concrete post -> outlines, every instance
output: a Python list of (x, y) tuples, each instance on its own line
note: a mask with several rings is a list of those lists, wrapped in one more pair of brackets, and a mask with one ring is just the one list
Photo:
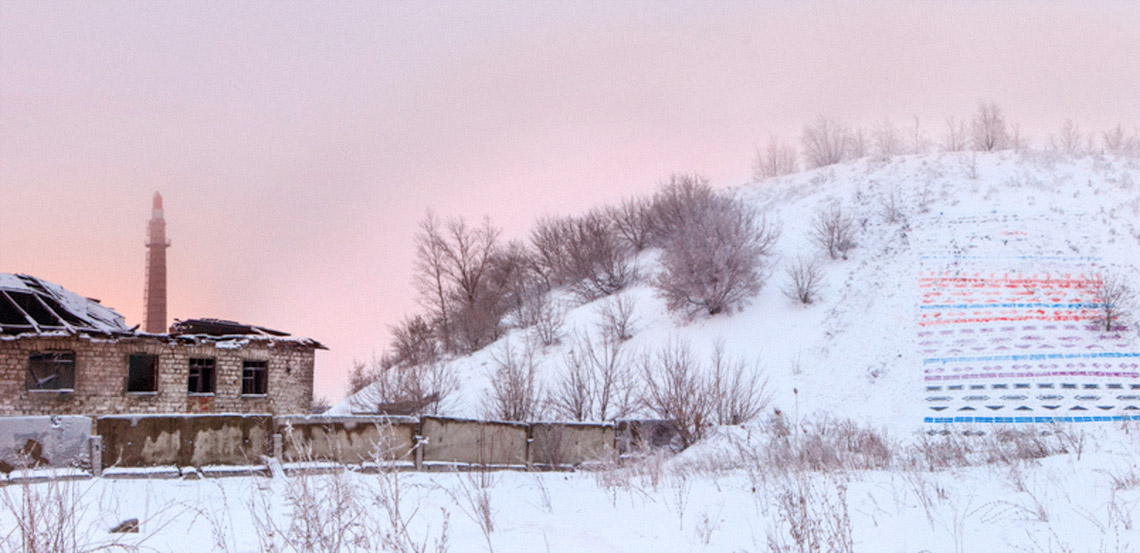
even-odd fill
[(424, 436), (417, 435), (413, 437), (414, 443), (414, 464), (416, 471), (422, 471), (423, 461), (423, 448), (426, 444), (427, 440)]
[(89, 442), (91, 467), (92, 475), (96, 477), (100, 477), (102, 473), (102, 464), (103, 438), (100, 436), (91, 436)]
[(282, 460), (283, 452), (283, 439), (282, 434), (276, 433), (272, 435), (272, 454), (275, 459)]

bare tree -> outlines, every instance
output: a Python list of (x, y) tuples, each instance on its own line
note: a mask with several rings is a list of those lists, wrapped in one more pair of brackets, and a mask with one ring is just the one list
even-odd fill
[(354, 374), (358, 371), (369, 376), (370, 382), (349, 399), (352, 410), (358, 412), (405, 415), (416, 415), (428, 413), (442, 413), (446, 408), (448, 399), (459, 387), (459, 381), (450, 365), (438, 360), (415, 365), (392, 364), (389, 358), (374, 359), (367, 368), (359, 362), (353, 367)]
[(765, 259), (779, 235), (777, 226), (755, 212), (741, 201), (733, 198), (719, 197), (700, 212), (691, 213), (678, 222), (674, 236), (666, 246), (661, 259), (662, 270), (653, 282), (671, 311), (683, 311), (691, 315), (701, 312), (711, 315), (731, 311), (760, 290), (766, 276)]
[(787, 265), (786, 270), (789, 281), (783, 290), (787, 297), (804, 305), (810, 305), (816, 301), (819, 289), (822, 285), (822, 270), (814, 258), (802, 257)]
[(843, 212), (841, 207), (837, 204), (832, 205), (817, 212), (812, 222), (811, 237), (816, 244), (826, 251), (831, 259), (847, 259), (848, 251), (856, 246), (854, 221)]
[(534, 269), (544, 281), (546, 288), (551, 289), (557, 288), (565, 284), (566, 278), (564, 267), (565, 252), (570, 231), (570, 218), (552, 217), (544, 217), (536, 222), (529, 235), (532, 254), (532, 262)]
[(756, 155), (753, 165), (753, 176), (757, 181), (769, 178), (791, 174), (796, 172), (798, 154), (794, 145), (785, 143), (772, 133), (768, 139), (767, 144), (763, 150), (757, 148)]
[(1009, 144), (1009, 132), (1001, 108), (994, 101), (984, 101), (979, 103), (977, 112), (971, 122), (971, 136), (973, 148), (978, 151), (993, 151), (1008, 148)]
[(856, 159), (864, 157), (870, 153), (871, 143), (870, 139), (866, 131), (861, 127), (855, 127), (849, 131), (848, 155), (852, 159)]
[(447, 237), (444, 243), (445, 269), (450, 286), (450, 300), (452, 307), (452, 342), (463, 351), (475, 351), (499, 337), (502, 331), (500, 323), (509, 306), (506, 300), (510, 272), (522, 269), (508, 256), (499, 256), (498, 243), (500, 230), (492, 226), (489, 219), (484, 219), (483, 224), (477, 227), (469, 226), (461, 217), (447, 222)]
[(872, 131), (873, 144), (875, 153), (881, 156), (892, 156), (902, 153), (903, 149), (903, 142), (902, 137), (899, 131), (889, 118), (884, 118), (883, 120), (875, 124)]
[(439, 326), (438, 336), (445, 351), (453, 351), (452, 331), (451, 324), (449, 283), (447, 279), (447, 257), (445, 253), (447, 245), (443, 235), (442, 222), (429, 210), (420, 224), (420, 229), (414, 239), (416, 254), (414, 283), (419, 293), (419, 303), (428, 311)]
[(1102, 133), (1102, 143), (1105, 151), (1114, 154), (1121, 154), (1131, 152), (1140, 149), (1136, 136), (1128, 136), (1125, 131), (1122, 125), (1118, 124), (1115, 128)]
[(565, 319), (566, 311), (563, 305), (554, 301), (549, 295), (541, 295), (534, 304), (535, 308), (531, 325), (534, 329), (535, 334), (543, 346), (550, 346), (561, 341), (562, 329)]
[(706, 392), (707, 385), (698, 362), (687, 345), (673, 340), (654, 353), (642, 355), (640, 364), (644, 382), (643, 401), (646, 407), (657, 416), (674, 421), (677, 425), (683, 447), (688, 447), (703, 437), (707, 425), (711, 423), (710, 397)]
[(492, 353), (492, 364), (494, 368), (491, 378), (491, 388), (489, 396), (485, 399), (484, 412), (489, 418), (507, 421), (531, 421), (540, 415), (540, 407), (541, 387), (536, 374), (536, 362), (533, 349), (528, 346), (514, 348), (509, 342), (505, 342), (499, 350)]
[(629, 249), (635, 252), (639, 252), (650, 246), (653, 229), (651, 201), (643, 197), (625, 199), (616, 207), (609, 208), (606, 213), (620, 236), (624, 239)]
[(963, 119), (956, 119), (953, 117), (947, 117), (946, 122), (947, 129), (940, 142), (940, 147), (943, 152), (957, 152), (965, 150), (969, 146), (970, 133), (967, 127), (967, 122)]
[(913, 124), (908, 130), (911, 153), (916, 154), (925, 153), (929, 146), (929, 142), (921, 129), (919, 116), (913, 116)]
[(403, 321), (390, 328), (391, 340), (391, 351), (389, 364), (401, 364), (409, 366), (433, 362), (438, 359), (440, 353), (432, 325), (419, 314), (405, 317)]
[(623, 341), (632, 338), (633, 332), (635, 302), (627, 295), (615, 295), (605, 300), (598, 309), (598, 313), (601, 319), (601, 329), (604, 335)]
[(1096, 300), (1098, 307), (1098, 315), (1094, 322), (1106, 332), (1116, 329), (1123, 322), (1130, 319), (1134, 305), (1134, 295), (1129, 285), (1119, 276), (1111, 274), (1102, 274), (1097, 278), (1094, 290)]
[(761, 414), (771, 401), (771, 394), (768, 388), (768, 382), (756, 362), (750, 365), (741, 359), (732, 359), (726, 353), (723, 341), (715, 342), (709, 370), (710, 375), (709, 394), (712, 403), (711, 408), (717, 425), (738, 425), (749, 421)]
[(1074, 123), (1071, 119), (1067, 119), (1061, 128), (1058, 136), (1051, 136), (1052, 149), (1071, 155), (1081, 155), (1086, 153), (1084, 136), (1081, 132), (1080, 127)]
[(559, 380), (551, 397), (551, 403), (561, 415), (579, 420), (611, 420), (630, 415), (635, 407), (635, 388), (628, 356), (624, 350), (622, 340), (603, 334), (596, 339), (588, 332), (578, 331), (564, 357), (565, 372)]
[(814, 124), (804, 126), (801, 138), (805, 160), (810, 167), (815, 168), (822, 167), (840, 162), (847, 158), (850, 147), (850, 131), (847, 125), (825, 117), (820, 117)]

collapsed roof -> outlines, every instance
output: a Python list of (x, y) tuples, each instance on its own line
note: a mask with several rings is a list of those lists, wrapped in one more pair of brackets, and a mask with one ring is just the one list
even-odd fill
[(265, 340), (285, 340), (320, 349), (328, 349), (315, 340), (306, 338), (292, 337), (289, 333), (260, 326), (250, 325), (228, 320), (209, 318), (200, 319), (175, 320), (170, 329), (170, 336), (180, 339), (202, 339), (214, 341), (242, 339)]
[(328, 349), (315, 340), (292, 336), (288, 333), (263, 327), (225, 320), (205, 318), (174, 321), (169, 334), (146, 334), (137, 332), (138, 326), (128, 328), (122, 315), (92, 299), (83, 297), (65, 289), (61, 286), (29, 275), (0, 273), (0, 335), (74, 335), (81, 334), (114, 337), (144, 336), (167, 341), (228, 343), (236, 346), (247, 341), (272, 341), (291, 342), (318, 349)]
[(90, 333), (110, 335), (131, 333), (132, 329), (126, 327), (124, 317), (112, 309), (101, 305), (98, 300), (83, 297), (67, 290), (59, 285), (27, 275), (0, 273), (0, 334)]

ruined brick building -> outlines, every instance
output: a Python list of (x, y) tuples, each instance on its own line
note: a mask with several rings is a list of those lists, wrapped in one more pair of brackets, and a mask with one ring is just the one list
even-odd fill
[(161, 198), (156, 194), (148, 235), (146, 307), (146, 332), (127, 327), (122, 316), (112, 309), (46, 281), (28, 275), (0, 273), (0, 415), (156, 413), (198, 413), (205, 412), (291, 414), (309, 413), (312, 405), (315, 349), (326, 349), (320, 343), (263, 327), (213, 319), (177, 320), (166, 330), (166, 295), (165, 240)]

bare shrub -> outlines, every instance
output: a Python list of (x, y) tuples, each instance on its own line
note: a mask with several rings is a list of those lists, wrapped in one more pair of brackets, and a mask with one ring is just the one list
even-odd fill
[(821, 117), (813, 123), (804, 126), (801, 138), (805, 161), (812, 168), (817, 168), (835, 164), (847, 159), (851, 145), (851, 132), (847, 125), (825, 117)]
[(637, 270), (629, 250), (623, 243), (619, 232), (613, 227), (610, 219), (598, 213), (590, 213), (583, 217), (572, 220), (568, 236), (565, 263), (571, 290), (583, 301), (589, 301), (615, 293), (632, 283), (637, 278)]
[(544, 295), (535, 302), (534, 312), (532, 316), (532, 325), (539, 342), (544, 346), (550, 346), (561, 342), (562, 330), (565, 320), (566, 310), (563, 305), (552, 300), (548, 295)]
[(381, 360), (373, 360), (370, 367), (366, 368), (364, 363), (356, 362), (352, 373), (363, 372), (369, 375), (370, 384), (351, 398), (353, 412), (407, 415), (417, 415), (431, 413), (440, 413), (446, 410), (449, 398), (459, 389), (459, 380), (450, 364), (441, 359), (416, 365), (391, 364)]
[(1119, 276), (1112, 274), (1100, 274), (1096, 280), (1094, 291), (1098, 313), (1094, 321), (1099, 326), (1106, 332), (1117, 329), (1131, 317), (1134, 300), (1134, 295), (1129, 285)]
[(630, 415), (635, 407), (635, 389), (629, 357), (623, 348), (624, 340), (602, 332), (600, 339), (594, 339), (588, 332), (578, 331), (564, 356), (564, 372), (556, 384), (550, 399), (552, 406), (560, 415), (577, 421), (592, 420), (612, 420)]
[(804, 478), (788, 481), (777, 494), (778, 519), (775, 531), (768, 532), (768, 546), (773, 553), (850, 553), (854, 551), (851, 523), (846, 498), (846, 484), (835, 479), (822, 486)]
[(904, 152), (903, 138), (899, 129), (893, 124), (889, 118), (885, 118), (873, 126), (872, 133), (872, 138), (875, 154), (886, 157), (896, 155)]
[(521, 348), (516, 348), (506, 341), (502, 347), (492, 354), (493, 371), (491, 375), (491, 392), (485, 399), (484, 412), (489, 418), (507, 421), (527, 421), (534, 420), (540, 412), (541, 385), (536, 378), (536, 363), (533, 349), (525, 345)]
[(790, 299), (804, 305), (810, 305), (816, 301), (823, 277), (821, 268), (814, 258), (801, 257), (786, 266), (788, 281), (783, 290), (784, 294)]
[(1102, 143), (1103, 147), (1106, 152), (1119, 155), (1124, 154), (1136, 154), (1140, 149), (1140, 133), (1127, 134), (1122, 125), (1118, 124), (1115, 128), (1109, 130), (1102, 133)]
[(1009, 131), (1001, 108), (993, 101), (979, 102), (977, 111), (971, 122), (971, 140), (974, 151), (994, 151), (1009, 148)]
[[(83, 527), (81, 520), (92, 500), (89, 496), (92, 485), (73, 481), (53, 478), (45, 482), (33, 482), (25, 477), (19, 483), (0, 486), (0, 505), (14, 526), (0, 533), (0, 550), (33, 553), (75, 553), (91, 551), (137, 551), (138, 547), (121, 543), (118, 539), (104, 543)], [(22, 469), (34, 467), (34, 460), (26, 457), (22, 459)]]
[(759, 291), (766, 277), (766, 257), (779, 235), (777, 226), (755, 212), (741, 201), (730, 198), (716, 198), (703, 210), (690, 213), (678, 222), (674, 234), (666, 245), (661, 260), (662, 269), (653, 282), (670, 311), (682, 311), (690, 316), (700, 313), (711, 315), (729, 313)]
[(903, 216), (902, 196), (900, 188), (896, 186), (891, 188), (887, 195), (880, 202), (882, 216), (885, 222), (893, 224), (902, 220)]
[(634, 317), (635, 303), (629, 295), (615, 295), (604, 300), (598, 308), (598, 312), (601, 322), (600, 326), (604, 335), (622, 341), (632, 338), (636, 321)]
[(643, 354), (639, 360), (643, 383), (642, 404), (656, 416), (674, 421), (677, 426), (682, 447), (687, 447), (704, 437), (707, 427), (713, 424), (741, 424), (757, 416), (765, 407), (770, 399), (766, 381), (757, 366), (726, 358), (722, 346), (717, 345), (708, 366), (701, 364), (687, 345), (676, 341), (672, 341), (654, 352)]
[(836, 203), (818, 211), (813, 219), (810, 234), (813, 241), (833, 259), (841, 258), (846, 260), (849, 250), (855, 247), (856, 243), (854, 238), (855, 228), (853, 220), (843, 212), (841, 207)]
[(757, 148), (753, 165), (753, 178), (759, 181), (775, 177), (796, 173), (798, 154), (794, 145), (784, 143), (775, 134), (770, 134), (767, 144), (763, 150)]
[[(546, 219), (539, 222), (531, 234), (535, 266), (550, 288), (566, 285), (582, 301), (588, 301), (611, 294), (632, 283), (637, 277), (636, 266), (632, 257), (633, 250), (627, 245), (613, 215), (594, 212), (578, 218), (564, 218)], [(638, 236), (639, 240), (646, 241), (648, 237)]]
[(962, 153), (958, 155), (958, 165), (965, 177), (972, 180), (976, 180), (978, 177), (977, 164), (977, 157), (976, 152), (970, 152), (968, 153)]
[(723, 342), (718, 341), (714, 346), (714, 350), (710, 360), (708, 389), (707, 393), (711, 402), (711, 412), (717, 425), (738, 425), (754, 419), (761, 414), (771, 401), (771, 395), (766, 378), (757, 363), (748, 364), (742, 359), (734, 359), (727, 356)]
[(651, 207), (651, 217), (652, 227), (651, 244), (660, 247), (667, 245), (686, 223), (696, 218), (697, 214), (710, 210), (717, 201), (717, 196), (709, 185), (708, 178), (695, 174), (672, 174), (653, 197)]

